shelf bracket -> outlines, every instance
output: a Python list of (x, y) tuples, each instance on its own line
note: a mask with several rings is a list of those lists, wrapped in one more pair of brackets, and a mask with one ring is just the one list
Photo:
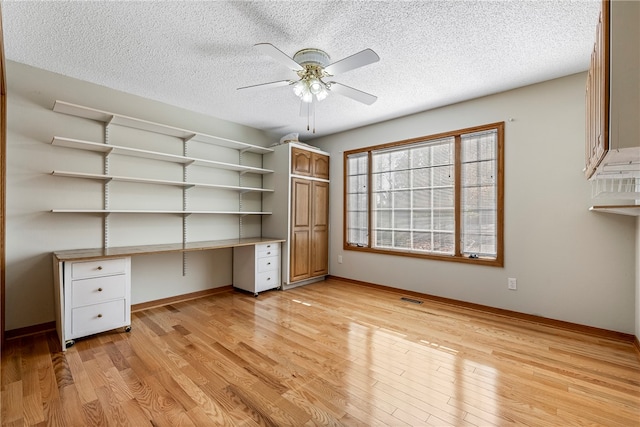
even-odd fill
[[(182, 240), (183, 246), (187, 244), (188, 238), (188, 223), (187, 218), (190, 214), (185, 212), (188, 208), (188, 202), (187, 191), (189, 187), (183, 187), (182, 191), (183, 199), (183, 212), (182, 219)], [(183, 156), (186, 157), (188, 156), (188, 141), (197, 135), (194, 134), (183, 139)], [(182, 252), (182, 273), (183, 277), (186, 276), (187, 270), (187, 257), (186, 252)], [(188, 166), (194, 162), (192, 161), (183, 164), (183, 183), (186, 183), (188, 180)]]
[[(105, 249), (109, 247), (109, 214), (105, 213), (103, 217), (103, 246)], [(104, 193), (103, 209), (107, 211), (110, 207), (110, 185), (111, 179), (106, 179), (103, 185)], [(103, 159), (104, 159), (103, 169), (104, 175), (110, 175), (110, 155), (113, 149), (109, 149), (105, 154)], [(109, 144), (110, 140), (110, 126), (113, 116), (109, 120), (105, 125), (104, 132), (104, 144)]]

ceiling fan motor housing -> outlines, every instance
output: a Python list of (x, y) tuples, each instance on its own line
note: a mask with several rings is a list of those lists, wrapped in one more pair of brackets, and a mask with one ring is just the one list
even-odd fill
[(311, 48), (306, 48), (296, 52), (293, 58), (294, 61), (303, 66), (310, 65), (318, 66), (323, 68), (330, 64), (330, 59), (329, 55), (325, 52), (319, 49)]

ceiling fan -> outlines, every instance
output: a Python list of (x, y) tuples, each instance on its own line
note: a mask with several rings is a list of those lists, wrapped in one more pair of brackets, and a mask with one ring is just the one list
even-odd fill
[[(271, 44), (267, 43), (259, 43), (254, 46), (263, 54), (270, 56), (290, 69), (297, 75), (297, 79), (284, 80), (242, 87), (237, 90), (251, 90), (287, 86), (292, 86), (294, 94), (301, 99), (301, 115), (307, 117), (308, 121), (311, 116), (315, 116), (315, 103), (323, 100), (331, 93), (336, 93), (368, 105), (372, 104), (377, 100), (376, 96), (334, 81), (326, 81), (327, 78), (379, 61), (379, 57), (372, 49), (366, 49), (331, 64), (329, 55), (322, 50), (314, 48), (307, 48), (297, 51), (292, 58)], [(306, 129), (309, 130), (309, 123)]]

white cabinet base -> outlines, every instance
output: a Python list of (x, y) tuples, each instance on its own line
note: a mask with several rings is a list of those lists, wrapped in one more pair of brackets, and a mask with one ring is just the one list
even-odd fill
[(264, 244), (236, 247), (234, 248), (233, 257), (233, 287), (253, 293), (255, 297), (261, 292), (272, 289), (280, 288), (280, 267), (281, 263), (280, 252), (280, 243), (268, 243)]
[(72, 262), (59, 262), (56, 266), (56, 294), (59, 298), (60, 308), (57, 312), (58, 319), (57, 327), (63, 351), (75, 343), (75, 339), (122, 327), (127, 332), (131, 330), (131, 297), (130, 286), (131, 280), (130, 257)]

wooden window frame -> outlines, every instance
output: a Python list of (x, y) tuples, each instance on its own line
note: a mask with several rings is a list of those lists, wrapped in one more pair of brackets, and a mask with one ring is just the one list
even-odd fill
[[(343, 249), (347, 250), (372, 253), (466, 263), (477, 265), (504, 267), (504, 125), (504, 121), (488, 124), (432, 135), (398, 141), (346, 151), (344, 152), (343, 167)], [(373, 200), (372, 193), (371, 152), (384, 149), (427, 142), (450, 137), (455, 137), (454, 175), (454, 200), (455, 224), (454, 239), (455, 247), (453, 255), (446, 255), (414, 252), (376, 248), (372, 247), (372, 206)], [(462, 219), (461, 196), (461, 135), (475, 133), (490, 130), (497, 130), (496, 165), (497, 172), (496, 187), (496, 257), (485, 257), (471, 258), (463, 255), (460, 242), (461, 236)], [(367, 246), (359, 246), (348, 244), (347, 235), (348, 159), (350, 155), (368, 152), (367, 188), (368, 194), (367, 225), (369, 230)]]

